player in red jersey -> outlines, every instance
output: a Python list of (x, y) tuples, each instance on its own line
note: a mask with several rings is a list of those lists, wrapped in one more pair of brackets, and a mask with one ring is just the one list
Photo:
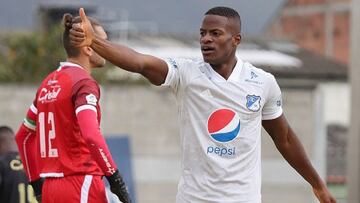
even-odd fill
[[(101, 134), (99, 126), (101, 116), (99, 103), (100, 91), (98, 84), (90, 75), (93, 68), (102, 67), (106, 61), (89, 47), (75, 48), (69, 43), (69, 31), (73, 24), (81, 21), (79, 17), (74, 18), (69, 14), (64, 14), (64, 20), (65, 30), (63, 36), (63, 44), (68, 56), (67, 61), (60, 63), (60, 67), (45, 78), (38, 89), (35, 100), (31, 106), (25, 119), (16, 136), (18, 146), (30, 183), (41, 183), (41, 178), (46, 178), (42, 190), (42, 201), (47, 203), (56, 202), (62, 202), (66, 203), (73, 202), (90, 202), (98, 203), (107, 202), (102, 177), (105, 175), (109, 182), (111, 191), (117, 195), (122, 202), (130, 202), (128, 192), (121, 176), (112, 158), (104, 139)], [(107, 36), (101, 25), (94, 20), (90, 20), (97, 35), (105, 40)]]

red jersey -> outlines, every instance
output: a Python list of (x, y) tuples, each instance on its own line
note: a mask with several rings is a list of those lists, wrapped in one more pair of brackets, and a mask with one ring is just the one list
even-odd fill
[(95, 175), (105, 175), (92, 155), (89, 146), (81, 132), (77, 118), (77, 112), (87, 109), (93, 110), (97, 113), (98, 123), (99, 125), (101, 116), (99, 103), (100, 91), (98, 84), (82, 67), (72, 63), (67, 62), (61, 64), (60, 68), (48, 75), (39, 88), (32, 108), (35, 108), (37, 112), (36, 124), (37, 150), (39, 152), (39, 172), (41, 177), (61, 177), (71, 175), (82, 175), (86, 174)]

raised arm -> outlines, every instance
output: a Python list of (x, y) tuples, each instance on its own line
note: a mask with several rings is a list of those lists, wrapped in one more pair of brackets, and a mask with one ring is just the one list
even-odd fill
[(118, 45), (111, 42), (107, 40), (96, 36), (90, 22), (87, 17), (85, 13), (83, 8), (80, 8), (79, 13), (82, 20), (82, 24), (73, 24), (73, 27), (70, 31), (70, 38), (73, 45), (78, 47), (83, 46), (89, 46), (95, 50), (98, 54), (115, 65), (125, 70), (132, 72), (138, 73), (142, 75), (148, 79), (152, 84), (157, 85), (161, 85), (165, 80), (168, 70), (166, 62), (156, 57), (139, 53), (132, 49), (128, 47), (122, 45)]
[(265, 129), (271, 137), (279, 151), (289, 164), (311, 185), (316, 196), (321, 203), (334, 203), (336, 202), (334, 198), (330, 193), (327, 188), (327, 187), (313, 167), (305, 152), (305, 151), (301, 143), (289, 125), (284, 115), (279, 116), (281, 117), (271, 120), (265, 120), (261, 123)]

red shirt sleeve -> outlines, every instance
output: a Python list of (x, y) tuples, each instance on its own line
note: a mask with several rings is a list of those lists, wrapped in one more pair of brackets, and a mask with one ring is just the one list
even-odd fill
[(36, 150), (37, 150), (36, 145), (36, 124), (37, 114), (36, 103), (34, 102), (28, 110), (27, 115), (19, 129), (16, 134), (16, 142), (18, 146), (20, 157), (23, 163), (25, 171), (30, 182), (39, 179), (39, 175), (38, 158)]
[(77, 117), (80, 129), (85, 140), (93, 157), (106, 176), (111, 176), (115, 172), (117, 168), (108, 149), (106, 142), (101, 134), (99, 126), (96, 117), (96, 112), (91, 110), (87, 109), (81, 111), (77, 113)]
[(75, 84), (73, 88), (73, 92), (72, 97), (74, 104), (74, 108), (75, 110), (84, 105), (91, 105), (97, 108), (99, 108), (100, 89), (96, 81), (89, 79), (83, 79)]
[(94, 159), (107, 177), (113, 174), (117, 168), (116, 164), (113, 160), (106, 143), (100, 131), (99, 122), (100, 124), (100, 112), (99, 101), (100, 93), (99, 88), (96, 82), (92, 80), (87, 79), (79, 82), (75, 85), (73, 99), (78, 122), (82, 135), (84, 139), (88, 145), (90, 151)]

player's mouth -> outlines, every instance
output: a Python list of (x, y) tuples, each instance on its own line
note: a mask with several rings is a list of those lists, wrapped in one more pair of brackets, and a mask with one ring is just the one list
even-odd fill
[(203, 55), (206, 55), (211, 54), (215, 52), (215, 48), (211, 46), (201, 46), (201, 50)]

